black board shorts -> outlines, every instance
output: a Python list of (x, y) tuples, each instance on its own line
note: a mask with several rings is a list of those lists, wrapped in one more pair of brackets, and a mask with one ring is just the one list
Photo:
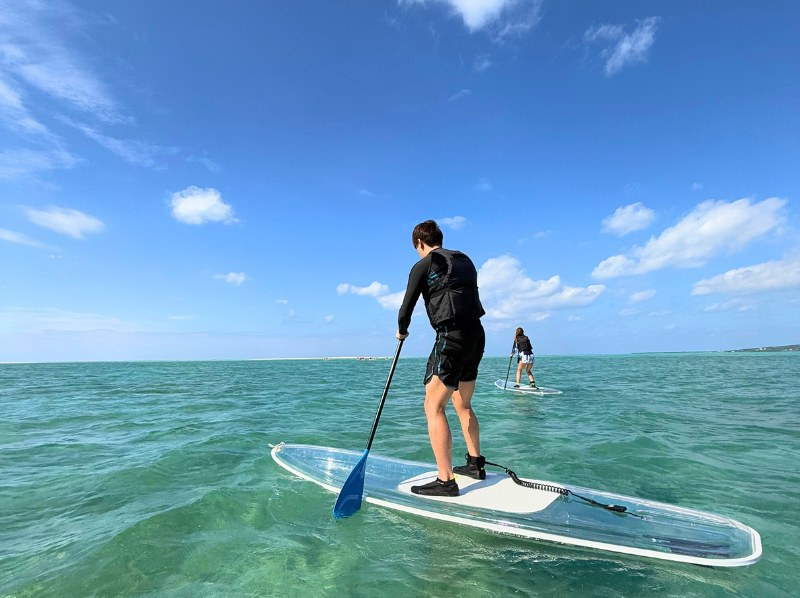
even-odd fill
[(483, 355), (485, 346), (485, 333), (479, 319), (451, 330), (446, 328), (438, 330), (434, 346), (427, 363), (424, 385), (428, 383), (434, 375), (438, 376), (445, 386), (454, 390), (458, 388), (459, 382), (471, 382), (477, 379), (478, 367)]

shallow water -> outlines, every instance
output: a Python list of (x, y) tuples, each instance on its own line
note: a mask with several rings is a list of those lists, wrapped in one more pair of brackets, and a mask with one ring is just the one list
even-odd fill
[[(525, 476), (571, 483), (710, 511), (742, 521), (760, 531), (765, 550), (761, 562), (745, 568), (716, 569), (634, 558), (513, 538), (389, 511), (367, 503), (356, 516), (339, 522), (331, 517), (334, 495), (279, 468), (269, 456), (269, 444), (283, 441), (364, 449), (390, 365), (388, 360), (15, 364), (0, 364), (0, 596), (449, 596), (540, 595), (791, 596), (800, 583), (800, 526), (795, 519), (800, 506), (800, 354), (695, 353), (606, 356), (537, 357), (536, 382), (565, 391), (554, 397), (521, 396), (496, 389), (494, 381), (505, 376), (509, 358), (485, 358), (474, 403), (482, 428), (483, 454)], [(424, 359), (401, 357), (371, 452), (432, 462), (421, 405)], [(465, 451), (453, 414), (454, 454)]]

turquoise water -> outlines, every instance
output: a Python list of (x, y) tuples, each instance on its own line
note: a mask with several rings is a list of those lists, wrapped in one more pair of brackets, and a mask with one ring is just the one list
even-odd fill
[[(507, 537), (365, 505), (356, 516), (339, 522), (330, 515), (335, 496), (278, 468), (269, 455), (269, 444), (282, 441), (364, 449), (390, 365), (389, 360), (16, 364), (0, 364), (0, 597), (97, 596), (565, 596), (792, 596), (800, 585), (800, 391), (800, 354), (698, 354), (537, 357), (537, 383), (565, 391), (557, 397), (518, 396), (495, 389), (494, 380), (505, 377), (509, 358), (484, 359), (474, 405), (481, 421), (483, 453), (523, 475), (602, 489), (714, 512), (737, 519), (761, 532), (764, 548), (761, 562), (745, 568), (717, 569), (627, 557)], [(432, 462), (421, 406), (423, 359), (401, 357), (371, 452)], [(454, 415), (455, 454), (465, 452)]]

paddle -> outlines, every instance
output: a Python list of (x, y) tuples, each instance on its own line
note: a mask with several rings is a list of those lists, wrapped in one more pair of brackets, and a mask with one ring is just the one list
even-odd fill
[(364, 483), (366, 462), (377, 428), (381, 414), (404, 340), (399, 340), (377, 413), (376, 413), (368, 443), (362, 455), (343, 485), (338, 496), (333, 509), (334, 518), (345, 518), (351, 516), (361, 507)]
[(510, 369), (513, 357), (513, 352), (509, 359), (509, 363), (507, 373), (506, 379), (504, 385), (504, 390), (507, 389), (507, 385), (508, 379), (510, 373)]

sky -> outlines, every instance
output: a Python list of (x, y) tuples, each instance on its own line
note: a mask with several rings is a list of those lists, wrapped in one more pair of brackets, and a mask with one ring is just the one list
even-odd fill
[[(393, 355), (399, 303), (417, 255), (410, 240), (414, 224), (432, 218), (442, 226), (445, 247), (467, 252), (478, 269), (488, 355), (508, 355), (517, 325), (526, 329), (538, 355), (605, 354), (659, 351), (710, 351), (800, 343), (800, 4), (793, 0), (708, 2), (501, 0), (109, 1), (0, 0), (0, 361), (171, 360)], [(402, 355), (427, 356), (434, 337), (420, 304)]]

